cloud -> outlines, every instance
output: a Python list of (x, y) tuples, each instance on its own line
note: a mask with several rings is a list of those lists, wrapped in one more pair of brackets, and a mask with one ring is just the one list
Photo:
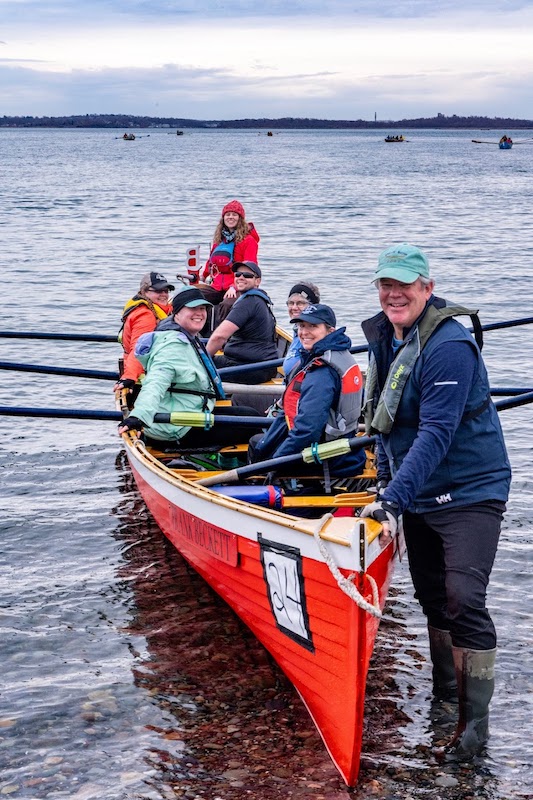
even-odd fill
[(58, 115), (76, 113), (127, 113), (212, 119), (273, 116), (327, 116), (340, 119), (373, 118), (374, 112), (389, 119), (445, 113), (528, 116), (532, 95), (533, 55), (531, 49), (533, 3), (519, 0), (471, 0), (467, 5), (456, 0), (443, 0), (438, 5), (421, 0), (360, 0), (332, 0), (327, 4), (313, 0), (273, 0), (259, 3), (252, 0), (89, 0), (81, 5), (68, 0), (0, 0), (0, 12), (10, 20), (2, 29), (4, 42), (0, 64), (0, 102), (4, 114)]
[[(452, 70), (416, 71), (399, 75), (391, 71), (352, 77), (330, 71), (288, 72), (279, 69), (274, 75), (259, 68), (244, 76), (225, 68), (181, 67), (170, 63), (156, 69), (108, 69), (45, 73), (22, 66), (8, 66), (0, 61), (0, 86), (0, 97), (4, 113), (39, 116), (67, 114), (108, 113), (203, 119), (255, 118), (291, 116), (346, 119), (372, 119), (376, 111), (379, 119), (398, 119), (433, 115), (437, 112), (462, 115), (477, 114), (517, 116), (516, 108), (531, 108), (531, 89), (527, 101), (522, 86), (533, 86), (533, 70), (523, 76), (519, 87), (513, 79), (495, 71), (471, 71), (458, 74)], [(457, 92), (458, 82), (461, 86), (461, 97)]]

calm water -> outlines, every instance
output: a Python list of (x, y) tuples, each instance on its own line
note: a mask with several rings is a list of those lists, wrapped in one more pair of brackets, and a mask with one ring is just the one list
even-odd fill
[[(45, 798), (194, 798), (347, 797), (296, 697), (255, 641), (170, 548), (144, 508), (121, 457), (114, 423), (0, 418), (1, 518), (0, 633), (0, 794), (26, 800)], [(532, 315), (533, 224), (530, 209), (533, 146), (529, 143), (501, 153), (495, 145), (473, 145), (472, 137), (497, 141), (503, 132), (406, 132), (410, 142), (387, 146), (379, 133), (283, 131), (272, 137), (248, 131), (189, 131), (181, 138), (163, 131), (140, 132), (136, 142), (121, 142), (122, 131), (0, 130), (0, 235), (3, 269), (2, 329), (114, 333), (122, 306), (146, 270), (160, 270), (169, 278), (184, 270), (187, 247), (200, 243), (205, 253), (223, 203), (237, 196), (261, 235), (260, 262), (281, 324), (287, 290), (299, 277), (315, 280), (356, 343), (363, 343), (358, 322), (378, 309), (370, 279), (379, 250), (397, 241), (410, 240), (427, 250), (440, 294), (480, 309), (483, 323)], [(476, 795), (497, 800), (532, 797), (531, 762), (532, 719), (531, 582), (533, 491), (531, 472), (533, 405), (501, 414), (515, 474), (512, 493), (488, 600), (499, 632), (498, 685), (492, 708), (492, 736), (487, 760), (471, 769), (440, 768), (431, 756), (432, 728), (429, 713), (430, 672), (424, 620), (413, 598), (406, 565), (399, 567), (372, 666), (362, 782), (355, 796), (468, 798)], [(1, 405), (111, 408), (111, 383), (2, 371)], [(115, 369), (118, 346), (0, 339), (2, 360)], [(531, 326), (486, 334), (485, 356), (493, 386), (532, 386)], [(518, 142), (532, 132), (504, 131)]]

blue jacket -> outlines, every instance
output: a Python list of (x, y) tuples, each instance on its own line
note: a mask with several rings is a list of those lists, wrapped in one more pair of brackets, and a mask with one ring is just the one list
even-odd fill
[[(489, 381), (480, 351), (469, 332), (453, 318), (448, 318), (433, 332), (417, 359), (403, 391), (391, 432), (380, 436), (378, 469), (380, 477), (391, 479), (381, 498), (397, 504), (401, 513), (407, 509), (415, 513), (423, 513), (449, 507), (468, 505), (489, 500), (508, 500), (511, 472), (498, 415), (490, 397)], [(363, 323), (363, 329), (369, 341), (369, 348), (377, 360), (380, 388), (384, 387), (392, 356), (392, 325), (382, 313)]]
[[(315, 443), (324, 441), (324, 432), (331, 408), (337, 405), (341, 389), (341, 378), (334, 368), (327, 366), (322, 366), (315, 369), (311, 368), (306, 374), (302, 384), (297, 416), (294, 422), (294, 427), (289, 431), (284, 415), (279, 415), (255, 448), (255, 459), (262, 460), (297, 453)], [(344, 351), (351, 347), (351, 340), (344, 334), (344, 327), (334, 331), (318, 342), (308, 354), (304, 349), (300, 367), (304, 366), (313, 359), (324, 354), (328, 350)], [(329, 460), (331, 474), (339, 476), (355, 476), (363, 469), (365, 461), (365, 453), (361, 451), (330, 459)]]
[(286, 380), (296, 365), (300, 363), (305, 354), (305, 350), (298, 336), (297, 326), (295, 324), (293, 334), (293, 339), (286, 353), (283, 363), (283, 369)]

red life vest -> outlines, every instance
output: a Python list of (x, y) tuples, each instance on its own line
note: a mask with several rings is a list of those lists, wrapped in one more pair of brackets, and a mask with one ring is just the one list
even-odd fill
[(287, 425), (290, 431), (294, 426), (297, 415), (302, 384), (308, 371), (312, 368), (332, 367), (338, 374), (341, 380), (341, 389), (336, 407), (331, 409), (325, 429), (325, 440), (329, 441), (349, 435), (357, 429), (361, 408), (361, 390), (363, 386), (363, 378), (359, 367), (348, 351), (334, 351), (328, 350), (323, 355), (312, 360), (304, 367), (298, 370), (290, 379), (282, 399), (283, 408)]

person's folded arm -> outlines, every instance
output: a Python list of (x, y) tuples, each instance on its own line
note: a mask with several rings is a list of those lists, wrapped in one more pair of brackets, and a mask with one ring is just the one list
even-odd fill
[(215, 330), (211, 335), (206, 345), (206, 349), (211, 356), (215, 355), (217, 351), (222, 349), (228, 340), (239, 328), (238, 326), (228, 320), (224, 320)]

